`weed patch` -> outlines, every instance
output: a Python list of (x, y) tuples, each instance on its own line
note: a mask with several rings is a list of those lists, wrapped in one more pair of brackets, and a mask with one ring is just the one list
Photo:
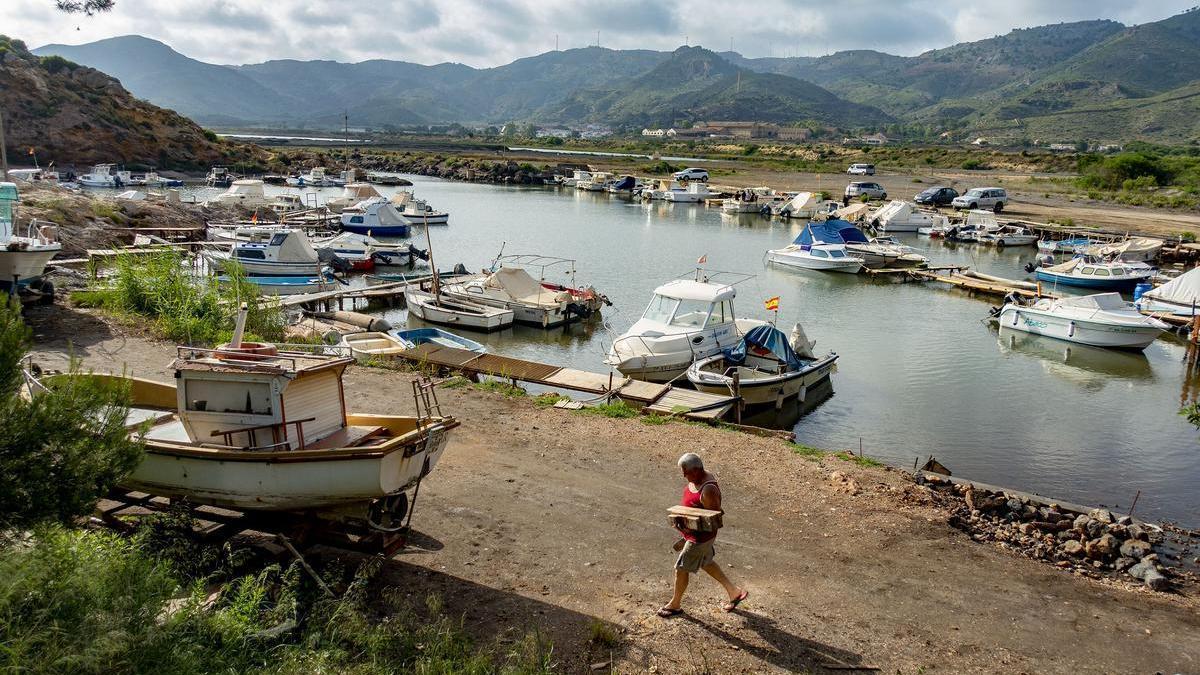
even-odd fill
[(594, 406), (586, 406), (577, 412), (584, 414), (595, 415), (612, 418), (633, 418), (639, 415), (639, 411), (622, 401)]

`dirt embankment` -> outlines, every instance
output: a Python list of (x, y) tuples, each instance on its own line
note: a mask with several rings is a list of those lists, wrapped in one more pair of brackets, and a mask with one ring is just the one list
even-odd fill
[[(463, 420), (441, 462), (422, 488), (415, 510), (416, 546), (388, 562), (384, 581), (417, 599), (435, 591), (475, 635), (491, 638), (536, 627), (554, 643), (554, 660), (567, 673), (612, 668), (619, 672), (885, 671), (890, 672), (1191, 672), (1200, 667), (1200, 599), (1194, 585), (1184, 584), (1173, 593), (1154, 593), (1137, 584), (1082, 578), (973, 540), (950, 523), (952, 512), (931, 488), (918, 486), (902, 471), (864, 468), (829, 456), (816, 460), (796, 454), (778, 440), (677, 423), (661, 426), (535, 407), (527, 398), (508, 398), (467, 388), (439, 390), (443, 410)], [(674, 462), (686, 450), (702, 454), (723, 485), (728, 524), (717, 539), (718, 560), (752, 596), (736, 613), (722, 613), (720, 588), (708, 578), (696, 577), (685, 600), (686, 615), (666, 621), (652, 614), (670, 595), (673, 536), (663, 510), (677, 501), (682, 483)], [(89, 368), (169, 381), (172, 346), (112, 326), (89, 313), (61, 308), (34, 309), (35, 362), (62, 368), (72, 350)], [(349, 409), (401, 413), (412, 409), (407, 374), (352, 366), (346, 378)], [(592, 638), (605, 625), (617, 631), (614, 646)]]

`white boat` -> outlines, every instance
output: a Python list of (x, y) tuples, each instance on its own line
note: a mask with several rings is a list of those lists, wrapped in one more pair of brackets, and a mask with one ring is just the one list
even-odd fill
[(168, 179), (161, 177), (156, 172), (150, 171), (143, 174), (131, 174), (129, 179), (126, 184), (135, 186), (152, 187), (156, 187), (177, 186), (182, 184), (181, 181)]
[(401, 218), (410, 225), (443, 225), (448, 224), (448, 213), (434, 210), (426, 201), (416, 198), (411, 191), (401, 191), (392, 198), (392, 203), (396, 208)]
[(998, 232), (1002, 227), (996, 219), (994, 212), (980, 209), (975, 209), (967, 212), (964, 222), (947, 230), (945, 235), (947, 239), (963, 242), (977, 242), (991, 234)]
[(46, 284), (41, 280), (47, 263), (62, 250), (62, 244), (57, 241), (57, 226), (48, 222), (33, 220), (29, 223), (24, 236), (17, 234), (16, 217), (16, 206), (19, 196), (16, 184), (11, 182), (0, 182), (0, 290), (12, 292), (14, 284), (18, 289), (36, 285), (45, 292)]
[(1143, 350), (1170, 326), (1153, 317), (1143, 316), (1131, 303), (1124, 301), (1118, 293), (1101, 293), (1086, 296), (1057, 299), (1041, 299), (1029, 307), (1010, 302), (1001, 309), (998, 318), (1000, 327), (1046, 336), (1090, 346), (1137, 350)]
[(802, 402), (806, 397), (806, 392), (829, 378), (834, 369), (838, 356), (832, 352), (818, 359), (811, 350), (815, 343), (809, 341), (798, 323), (793, 329), (791, 344), (783, 333), (771, 325), (758, 326), (747, 332), (739, 344), (716, 355), (696, 361), (687, 371), (687, 379), (697, 390), (715, 394), (740, 396), (747, 406), (773, 405), (780, 409), (786, 400), (798, 397)]
[(592, 315), (592, 310), (581, 303), (577, 304), (573, 296), (566, 290), (550, 288), (534, 278), (522, 267), (501, 267), (492, 273), (456, 283), (447, 283), (441, 287), (442, 298), (493, 307), (513, 311), (515, 322), (547, 328), (557, 327), (576, 319)]
[(315, 275), (321, 268), (318, 254), (302, 231), (292, 229), (262, 228), (261, 230), (247, 229), (250, 241), (235, 241), (231, 251), (204, 251), (203, 256), (214, 269), (222, 270), (230, 260), (237, 262), (247, 275), (280, 276), (303, 275)]
[(977, 240), (981, 243), (1002, 247), (1015, 246), (1028, 246), (1035, 245), (1038, 240), (1038, 236), (1034, 234), (1028, 229), (1021, 226), (1008, 224), (1002, 226), (994, 232), (986, 232), (978, 236)]
[(768, 250), (767, 255), (768, 262), (795, 268), (834, 272), (857, 273), (865, 266), (865, 261), (862, 257), (850, 254), (837, 231), (837, 223), (845, 221), (827, 221), (816, 223), (809, 223), (791, 244), (781, 249)]
[(581, 170), (574, 170), (572, 176), (562, 180), (561, 184), (566, 187), (577, 187), (579, 182), (590, 181), (592, 176), (591, 171)]
[(371, 183), (347, 183), (343, 188), (342, 194), (338, 197), (327, 200), (324, 205), (333, 213), (341, 213), (344, 209), (355, 205), (369, 199), (383, 197)]
[(1075, 237), (1070, 239), (1056, 240), (1045, 239), (1038, 242), (1037, 247), (1040, 253), (1046, 254), (1065, 253), (1072, 253), (1070, 254), (1082, 253), (1097, 242), (1085, 237)]
[(772, 214), (786, 218), (811, 219), (821, 216), (828, 216), (835, 213), (841, 205), (837, 201), (820, 199), (820, 195), (805, 191), (797, 193), (787, 201), (776, 203), (772, 209)]
[(709, 192), (707, 183), (702, 181), (689, 181), (685, 190), (669, 190), (664, 195), (665, 201), (688, 203), (697, 203), (712, 197), (717, 193)]
[[(885, 235), (869, 239), (871, 244), (886, 247), (899, 256), (889, 265), (894, 268), (905, 268), (926, 266), (929, 262), (929, 258), (921, 254), (913, 247), (901, 243), (892, 236)], [(854, 251), (847, 242), (848, 250)]]
[(228, 188), (237, 177), (226, 167), (222, 166), (212, 166), (206, 177), (206, 184), (210, 187), (215, 187)]
[(400, 340), (389, 333), (374, 331), (348, 334), (342, 337), (340, 344), (349, 349), (352, 356), (361, 361), (373, 359), (391, 359), (405, 351), (409, 348)]
[(685, 192), (686, 188), (683, 184), (676, 180), (672, 179), (659, 179), (651, 188), (643, 190), (641, 195), (644, 200), (667, 200), (667, 194), (671, 192)]
[(1099, 261), (1087, 256), (1079, 256), (1058, 265), (1037, 268), (1034, 273), (1037, 280), (1055, 285), (1121, 291), (1132, 291), (1135, 286), (1150, 279), (1155, 273), (1155, 269), (1143, 263), (1123, 263)]
[(287, 179), (287, 184), (292, 186), (307, 187), (337, 187), (345, 185), (346, 181), (329, 175), (325, 167), (315, 167), (310, 170), (308, 174), (304, 174), (294, 178)]
[(127, 171), (114, 171), (115, 164), (100, 164), (94, 166), (90, 172), (76, 178), (76, 183), (86, 187), (117, 188), (125, 186), (129, 180), (131, 174)]
[(608, 183), (611, 178), (611, 174), (604, 172), (592, 172), (588, 178), (577, 181), (575, 186), (577, 190), (595, 192), (605, 191)]
[(733, 284), (714, 283), (706, 277), (701, 280), (678, 279), (657, 287), (649, 304), (642, 316), (626, 331), (616, 339), (606, 355), (605, 362), (628, 377), (656, 382), (668, 382), (684, 374), (688, 367), (697, 360), (709, 357), (735, 345), (746, 331), (766, 323), (761, 321), (735, 318), (734, 310), (735, 288)]
[(485, 332), (500, 330), (508, 327), (514, 322), (514, 311), (507, 309), (502, 309), (448, 298), (408, 287), (403, 294), (410, 314), (426, 322)]
[(1189, 317), (1195, 316), (1200, 305), (1200, 268), (1195, 268), (1155, 288), (1146, 291), (1137, 299), (1137, 305), (1141, 310)]
[(327, 251), (348, 263), (351, 269), (357, 271), (371, 271), (375, 268), (374, 247), (378, 242), (370, 236), (349, 232), (345, 232), (327, 239), (311, 241), (313, 248), (317, 251), (319, 257), (321, 251)]
[(265, 206), (268, 202), (265, 194), (263, 181), (255, 179), (240, 179), (232, 182), (227, 190), (207, 201), (204, 205), (214, 205), (237, 206), (249, 209)]
[(1123, 241), (1109, 244), (1097, 244), (1085, 248), (1084, 253), (1105, 259), (1114, 259), (1125, 262), (1150, 262), (1157, 258), (1164, 244), (1163, 240), (1145, 237), (1133, 237)]
[(347, 411), (342, 375), (353, 359), (296, 348), (241, 342), (213, 350), (179, 347), (173, 364), (174, 384), (110, 375), (61, 375), (48, 378), (84, 378), (120, 383), (130, 388), (131, 404), (127, 419), (128, 432), (144, 442), (145, 453), (139, 464), (119, 483), (122, 488), (175, 499), (246, 511), (304, 512), (336, 520), (350, 519), (384, 531), (400, 531), (409, 503), (405, 494), (435, 467), (446, 446), (448, 432), (459, 424), (452, 416), (434, 415), (418, 401), (418, 416), (360, 414)]
[(340, 226), (343, 231), (382, 237), (404, 238), (410, 236), (411, 228), (394, 203), (383, 197), (374, 197), (342, 210), (340, 218)]
[(487, 351), (485, 346), (477, 342), (449, 332), (433, 327), (421, 327), (423, 328), (393, 329), (388, 334), (395, 337), (404, 345), (405, 349), (415, 349), (423, 345), (430, 344), (436, 346), (467, 350), (481, 354)]
[(316, 200), (314, 192), (303, 196), (293, 193), (283, 193), (271, 197), (267, 202), (266, 206), (272, 211), (280, 216), (284, 216), (315, 208)]
[(923, 228), (930, 228), (949, 225), (949, 219), (943, 215), (919, 210), (915, 204), (902, 200), (893, 200), (879, 208), (871, 217), (871, 221), (878, 231), (887, 233), (906, 232), (917, 232)]

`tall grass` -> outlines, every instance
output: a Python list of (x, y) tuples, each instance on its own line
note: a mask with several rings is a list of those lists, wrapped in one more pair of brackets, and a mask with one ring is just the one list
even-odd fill
[(256, 285), (247, 281), (238, 264), (228, 264), (226, 271), (229, 282), (222, 286), (212, 277), (197, 277), (184, 263), (183, 256), (176, 252), (165, 252), (151, 256), (117, 256), (113, 274), (89, 291), (72, 296), (82, 304), (95, 306), (122, 314), (149, 319), (154, 330), (164, 338), (189, 345), (212, 345), (227, 340), (231, 335), (239, 302), (249, 303), (246, 332), (247, 340), (282, 341), (285, 326), (283, 314), (275, 303), (260, 303), (260, 293)]

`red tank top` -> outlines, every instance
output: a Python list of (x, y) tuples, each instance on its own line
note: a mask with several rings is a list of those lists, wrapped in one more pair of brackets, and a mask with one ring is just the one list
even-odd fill
[[(719, 486), (715, 480), (709, 480), (699, 486), (700, 492), (692, 492), (686, 483), (683, 488), (683, 495), (681, 501), (681, 505), (685, 507), (696, 508), (704, 508), (702, 501), (702, 492), (704, 487), (711, 484), (719, 489)], [(718, 533), (714, 532), (697, 532), (689, 530), (680, 529), (681, 536), (686, 540), (698, 543), (702, 543), (714, 539)]]

